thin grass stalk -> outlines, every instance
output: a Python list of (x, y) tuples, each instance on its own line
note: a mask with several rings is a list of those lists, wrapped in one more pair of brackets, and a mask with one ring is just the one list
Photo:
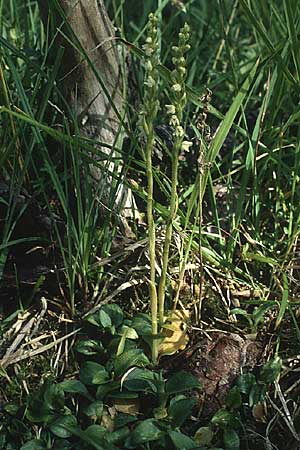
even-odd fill
[(195, 215), (195, 218), (192, 229), (186, 244), (185, 245), (185, 252), (179, 270), (177, 289), (174, 301), (173, 302), (172, 311), (176, 310), (178, 304), (180, 292), (182, 288), (183, 284), (184, 275), (188, 259), (192, 245), (193, 241), (193, 238), (197, 229), (197, 220), (199, 216), (200, 212), (200, 208), (201, 200), (199, 199), (197, 203), (197, 207)]
[(157, 293), (155, 277), (155, 254), (156, 240), (155, 225), (153, 215), (153, 189), (152, 154), (154, 142), (154, 131), (152, 123), (149, 128), (149, 133), (147, 137), (146, 150), (146, 154), (147, 180), (148, 184), (147, 191), (147, 218), (148, 222), (149, 244), (150, 272), (150, 279), (149, 283), (151, 312), (152, 328), (153, 341), (152, 350), (152, 359), (155, 364), (158, 358), (158, 343), (155, 337), (158, 333), (158, 320), (157, 322), (158, 306)]
[(202, 221), (203, 217), (202, 206), (202, 183), (205, 166), (205, 156), (204, 152), (207, 148), (206, 144), (210, 139), (210, 129), (206, 122), (208, 112), (212, 94), (212, 93), (209, 89), (202, 99), (204, 106), (203, 111), (200, 115), (195, 126), (200, 130), (199, 143), (198, 171), (199, 177), (199, 181), (198, 198), (195, 218), (190, 236), (187, 242), (184, 257), (180, 264), (180, 266), (177, 290), (173, 305), (173, 310), (176, 309), (179, 298), (181, 288), (182, 288), (185, 270), (193, 239), (194, 234), (196, 230), (197, 221), (198, 219), (199, 235), (199, 239), (198, 246), (199, 250), (200, 272), (199, 308), (198, 309), (198, 321), (200, 321), (202, 296), (202, 280), (203, 266), (202, 243)]
[[(203, 218), (202, 199), (202, 195), (201, 197), (202, 189), (202, 184), (204, 172), (205, 170), (203, 144), (203, 132), (200, 140), (199, 153), (198, 166), (199, 164), (199, 186), (198, 215), (199, 239), (198, 243), (199, 261), (199, 288), (198, 305), (198, 309), (197, 320), (199, 324), (201, 320), (202, 307), (203, 285), (202, 281), (203, 275), (203, 264), (202, 241)], [(205, 127), (205, 118), (203, 121), (203, 131)]]
[[(20, 149), (21, 148), (19, 138), (17, 135), (17, 133), (14, 121), (12, 116), (10, 114), (9, 116), (9, 121), (12, 133), (12, 135), (15, 140), (17, 153), (17, 157), (20, 169), (22, 170), (24, 165), (24, 163), (22, 155)], [(9, 94), (6, 82), (3, 70), (2, 58), (1, 57), (0, 64), (0, 83), (1, 89), (5, 103), (6, 107), (10, 110), (11, 109), (10, 107), (11, 103), (10, 101)], [(10, 164), (9, 160), (8, 163)]]
[(210, 132), (210, 128), (206, 123), (209, 106), (211, 102), (212, 92), (208, 89), (206, 93), (203, 97), (203, 101), (204, 105), (203, 111), (200, 115), (197, 127), (200, 131), (199, 150), (198, 164), (199, 178), (199, 197), (198, 201), (199, 203), (198, 208), (199, 230), (199, 264), (200, 262), (199, 275), (200, 278), (199, 283), (199, 292), (198, 311), (197, 318), (199, 324), (201, 320), (202, 307), (203, 287), (202, 279), (203, 277), (203, 264), (202, 241), (203, 217), (202, 200), (203, 202), (202, 193), (203, 188), (202, 184), (205, 171), (205, 156), (204, 152), (205, 148), (205, 141), (209, 142), (211, 138)]
[(169, 216), (167, 222), (166, 232), (164, 246), (163, 250), (162, 265), (162, 270), (159, 284), (158, 289), (158, 298), (159, 318), (159, 322), (161, 328), (164, 322), (165, 299), (165, 295), (167, 272), (169, 261), (169, 252), (171, 243), (173, 226), (174, 219), (176, 218), (176, 213), (178, 201), (177, 198), (178, 170), (179, 153), (180, 147), (177, 141), (176, 149), (172, 158), (172, 173), (171, 190), (171, 194)]

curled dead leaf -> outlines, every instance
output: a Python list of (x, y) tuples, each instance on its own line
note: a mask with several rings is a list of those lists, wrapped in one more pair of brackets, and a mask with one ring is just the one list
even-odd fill
[(140, 403), (138, 398), (130, 399), (121, 398), (117, 399), (114, 399), (114, 406), (116, 410), (117, 411), (122, 413), (136, 416), (139, 412), (140, 408)]
[(159, 346), (159, 356), (171, 355), (175, 353), (180, 350), (184, 350), (189, 342), (189, 337), (187, 331), (188, 327), (188, 323), (190, 316), (190, 311), (186, 309), (182, 310), (174, 310), (170, 312), (166, 318), (163, 328), (162, 335), (165, 337)]

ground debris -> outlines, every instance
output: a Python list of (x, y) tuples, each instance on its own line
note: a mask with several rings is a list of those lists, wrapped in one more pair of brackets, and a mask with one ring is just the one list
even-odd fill
[(215, 331), (204, 336), (200, 336), (198, 341), (192, 344), (188, 349), (177, 356), (178, 360), (176, 365), (196, 376), (202, 384), (202, 390), (199, 395), (199, 405), (202, 417), (209, 417), (225, 404), (226, 396), (233, 384), (236, 378), (242, 373), (253, 370), (260, 362), (262, 351), (262, 347), (260, 343), (234, 333), (228, 333), (221, 331)]

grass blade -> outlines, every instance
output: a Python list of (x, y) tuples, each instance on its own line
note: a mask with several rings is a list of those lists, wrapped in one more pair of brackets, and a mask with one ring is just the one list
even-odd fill
[(280, 308), (276, 321), (275, 326), (275, 330), (279, 327), (282, 321), (289, 303), (288, 299), (289, 289), (289, 285), (287, 276), (284, 272), (283, 274), (283, 289), (282, 298), (280, 306)]

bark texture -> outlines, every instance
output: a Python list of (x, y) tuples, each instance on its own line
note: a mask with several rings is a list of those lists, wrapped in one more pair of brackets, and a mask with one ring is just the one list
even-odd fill
[[(122, 97), (121, 92), (122, 84), (121, 69), (119, 56), (114, 39), (114, 30), (106, 11), (102, 0), (60, 0), (60, 5), (68, 23), (63, 24), (63, 17), (59, 17), (59, 11), (55, 11), (57, 28), (67, 35), (75, 45), (77, 49), (58, 31), (56, 44), (61, 45), (65, 48), (64, 60), (62, 70), (65, 93), (71, 107), (80, 120), (82, 129), (87, 136), (96, 138), (108, 144), (113, 144), (119, 125), (119, 121), (115, 111), (122, 112)], [(45, 2), (41, 0), (40, 5), (43, 17), (47, 17)], [(97, 72), (103, 81), (104, 87), (99, 83), (95, 71)], [(86, 53), (91, 63), (86, 60), (84, 53)]]
[[(107, 14), (102, 0), (58, 0), (54, 2), (45, 2), (45, 0), (39, 0), (39, 7), (45, 27), (50, 33), (49, 43), (52, 41), (50, 55), (56, 52), (58, 47), (64, 47), (64, 55), (59, 76), (65, 98), (73, 114), (77, 118), (78, 124), (83, 135), (109, 145), (114, 145), (120, 124), (117, 112), (121, 114), (123, 102), (121, 93), (122, 85), (121, 67), (119, 55), (114, 37), (114, 30), (111, 22)], [(91, 174), (96, 183), (101, 180), (107, 183), (108, 179), (98, 167), (91, 165)], [(100, 149), (110, 154), (110, 150), (104, 147)], [(114, 170), (111, 163), (108, 170)]]
[[(59, 46), (63, 46), (65, 50), (61, 72), (65, 96), (73, 112), (77, 116), (82, 133), (88, 137), (110, 145), (114, 145), (120, 126), (120, 117), (124, 103), (122, 96), (122, 73), (119, 54), (116, 44), (114, 30), (102, 0), (59, 0), (49, 3), (44, 0), (39, 0), (39, 6), (45, 27), (50, 28), (51, 39), (55, 36), (53, 47), (54, 51)], [(134, 216), (138, 216), (133, 196), (130, 190), (122, 185), (116, 202), (120, 207), (122, 203), (123, 211), (122, 216), (132, 216), (132, 210)], [(109, 172), (115, 168), (110, 164), (106, 175), (95, 166), (91, 166), (91, 174), (96, 184), (100, 182), (110, 183)], [(103, 83), (99, 82), (96, 73), (100, 76)], [(110, 149), (101, 148), (102, 150), (110, 153)], [(51, 10), (49, 15), (49, 6)]]

